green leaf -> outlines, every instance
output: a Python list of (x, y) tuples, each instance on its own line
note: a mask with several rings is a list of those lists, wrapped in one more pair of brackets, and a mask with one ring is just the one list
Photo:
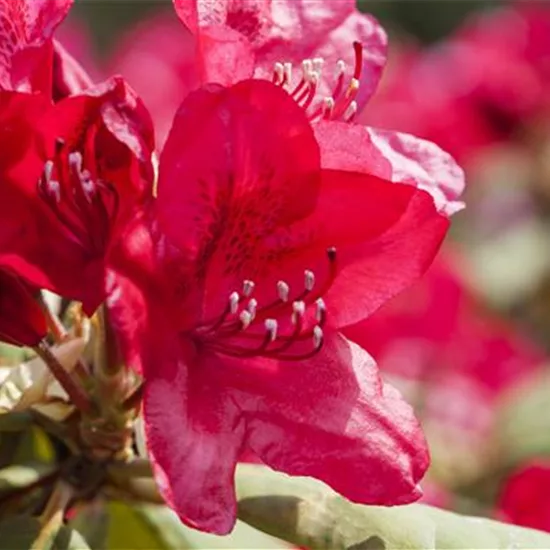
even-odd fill
[(15, 490), (23, 488), (54, 472), (56, 468), (54, 465), (36, 462), (26, 464), (12, 465), (0, 470), (0, 496)]
[(239, 517), (251, 525), (268, 533), (298, 545), (316, 550), (325, 549), (329, 550), (406, 549), (424, 550), (451, 549), (550, 548), (550, 534), (505, 524), (482, 518), (463, 516), (428, 506), (417, 504), (395, 507), (362, 506), (354, 504), (339, 496), (325, 485), (310, 478), (293, 478), (257, 465), (240, 465), (237, 474), (237, 483), (239, 498)]
[[(225, 549), (229, 550), (240, 549), (287, 549), (289, 545), (253, 528), (242, 522), (238, 522), (234, 530), (230, 535), (221, 537), (201, 532), (186, 526), (182, 524), (177, 515), (166, 506), (154, 505), (134, 505), (118, 502), (112, 502), (108, 505), (109, 515), (109, 525), (107, 550), (126, 550), (130, 548), (134, 550), (162, 550), (166, 549), (181, 550)], [(102, 550), (102, 546), (94, 547), (94, 550)]]
[[(0, 550), (26, 550), (32, 548), (33, 544), (37, 538), (42, 528), (40, 521), (35, 517), (21, 515), (10, 517), (0, 521)], [(77, 532), (67, 527), (61, 527), (57, 532), (55, 537), (44, 550), (85, 550), (89, 549), (86, 543)]]
[(107, 506), (103, 500), (97, 499), (86, 504), (80, 506), (75, 516), (69, 523), (69, 527), (77, 531), (84, 539), (90, 548), (97, 550), (106, 550), (109, 526), (109, 515)]

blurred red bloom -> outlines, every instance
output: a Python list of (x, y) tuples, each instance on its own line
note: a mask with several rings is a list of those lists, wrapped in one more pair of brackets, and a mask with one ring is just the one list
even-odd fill
[(508, 324), (485, 312), (465, 286), (456, 269), (457, 258), (447, 256), (438, 259), (419, 283), (388, 304), (368, 319), (343, 331), (346, 336), (371, 352), (383, 371), (394, 381), (400, 380), (408, 399), (415, 403), (425, 428), (439, 439), (443, 438), (448, 448), (465, 447), (471, 456), (471, 449), (476, 448), (480, 454), (486, 451), (487, 438), (493, 426), (494, 403), (500, 394), (543, 365), (544, 353), (514, 330)]
[(541, 459), (532, 461), (523, 465), (510, 475), (504, 483), (499, 496), (497, 507), (499, 518), (519, 525), (550, 532), (550, 496), (548, 488), (550, 487), (550, 461)]

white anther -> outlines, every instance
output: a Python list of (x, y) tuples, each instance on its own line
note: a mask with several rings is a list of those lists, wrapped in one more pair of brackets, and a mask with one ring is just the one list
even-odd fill
[(316, 318), (317, 322), (321, 322), (325, 319), (326, 313), (326, 305), (323, 299), (321, 298), (320, 298), (316, 300)]
[(251, 296), (255, 286), (254, 282), (250, 280), (245, 280), (243, 283), (243, 290), (242, 292), (245, 297), (247, 297)]
[(350, 119), (357, 113), (358, 108), (357, 103), (356, 101), (352, 101), (347, 108), (344, 114), (344, 118), (345, 120)]
[(336, 64), (336, 76), (338, 77), (343, 74), (344, 74), (346, 69), (346, 65), (344, 61), (342, 60), (338, 60)]
[(314, 58), (312, 61), (313, 66), (313, 70), (317, 72), (317, 73), (321, 73), (324, 65), (324, 59), (319, 57), (320, 58)]
[(323, 331), (321, 327), (316, 325), (313, 329), (313, 339), (314, 347), (318, 349), (321, 345), (323, 341)]
[(236, 292), (232, 292), (229, 297), (229, 309), (231, 314), (235, 314), (238, 310), (238, 309), (240, 298), (239, 294)]
[(289, 285), (283, 281), (278, 281), (277, 284), (277, 291), (279, 299), (284, 302), (287, 302), (289, 297)]
[(242, 328), (245, 329), (250, 325), (253, 319), (253, 318), (250, 312), (246, 310), (244, 310), (239, 314), (239, 319), (242, 325)]
[(288, 62), (285, 62), (283, 68), (284, 66), (284, 78), (287, 84), (290, 84), (292, 81), (292, 64)]
[(274, 68), (275, 84), (279, 84), (283, 81), (284, 77), (284, 66), (281, 62), (277, 62), (274, 64)]
[(309, 78), (313, 70), (313, 64), (311, 59), (306, 59), (302, 61), (302, 69), (303, 75), (305, 80), (309, 80)]
[(82, 155), (80, 152), (76, 151), (71, 153), (68, 156), (68, 162), (70, 167), (78, 174), (80, 174), (82, 170), (82, 166), (83, 160)]
[(54, 164), (52, 160), (49, 160), (45, 162), (43, 172), (44, 178), (47, 184), (49, 184), (52, 179), (53, 172), (54, 168)]
[(247, 307), (247, 309), (251, 315), (253, 320), (255, 318), (257, 310), (257, 305), (258, 305), (257, 301), (253, 298), (249, 300)]
[(269, 334), (270, 340), (272, 342), (276, 339), (277, 335), (278, 324), (276, 320), (271, 318), (265, 320), (264, 325), (267, 333)]
[(335, 102), (334, 98), (330, 97), (326, 97), (323, 101), (323, 106), (324, 112), (326, 116), (330, 116), (331, 115), (333, 111), (335, 106)]
[(294, 301), (292, 305), (293, 311), (291, 318), (293, 324), (296, 324), (300, 318), (301, 319), (305, 314), (305, 311), (306, 307), (304, 302), (300, 300), (301, 301)]
[(315, 276), (313, 272), (309, 270), (305, 270), (304, 273), (304, 283), (305, 289), (310, 292), (313, 288), (315, 284)]
[(309, 84), (313, 87), (315, 87), (318, 85), (321, 76), (319, 72), (315, 71), (312, 71), (309, 76), (308, 79)]

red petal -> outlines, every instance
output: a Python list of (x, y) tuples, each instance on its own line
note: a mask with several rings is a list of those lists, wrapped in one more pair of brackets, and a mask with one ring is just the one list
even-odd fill
[(426, 442), (411, 407), (404, 402), (397, 390), (381, 381), (374, 361), (364, 350), (335, 334), (327, 333), (325, 343), (320, 353), (312, 358), (298, 363), (268, 361), (261, 359), (246, 361), (223, 358), (223, 365), (210, 375), (243, 411), (246, 426), (247, 444), (269, 466), (293, 475), (303, 475), (315, 477), (327, 483), (347, 498), (366, 504), (402, 504), (416, 500), (421, 494), (417, 485), (424, 474), (429, 462)]
[(0, 0), (0, 40), (1, 46), (0, 79), (0, 87), (6, 90), (39, 91), (50, 94), (51, 84), (51, 38), (56, 27), (66, 16), (72, 4), (72, 0)]
[[(310, 126), (303, 112), (284, 91), (265, 81), (246, 81), (228, 89), (203, 89), (189, 96), (181, 107), (161, 156), (158, 201), (159, 219), (168, 236), (179, 248), (185, 259), (193, 263), (196, 274), (202, 273), (197, 284), (205, 285), (212, 297), (212, 305), (216, 307), (225, 301), (234, 284), (242, 285), (242, 277), (250, 278), (259, 272), (269, 269), (270, 235), (305, 217), (314, 210), (319, 184), (319, 164), (318, 149)], [(198, 132), (191, 134), (188, 128), (196, 128)]]
[[(185, 356), (189, 357), (177, 341), (163, 343), (156, 371), (146, 374), (144, 410), (148, 448), (151, 453), (156, 480), (164, 497), (183, 522), (193, 527), (221, 535), (230, 532), (234, 525), (236, 517), (236, 501), (233, 483), (234, 471), (241, 448), (244, 426), (238, 419), (239, 413), (228, 392), (215, 383), (211, 368), (199, 360), (188, 366), (185, 362)], [(216, 363), (213, 368), (224, 367)]]
[(35, 346), (46, 336), (47, 328), (44, 316), (37, 302), (32, 296), (31, 291), (15, 277), (0, 268), (0, 340), (16, 345)]
[(70, 95), (78, 94), (93, 86), (93, 82), (86, 72), (73, 56), (71, 56), (63, 46), (58, 42), (54, 40), (53, 66), (52, 95), (54, 101), (58, 101)]

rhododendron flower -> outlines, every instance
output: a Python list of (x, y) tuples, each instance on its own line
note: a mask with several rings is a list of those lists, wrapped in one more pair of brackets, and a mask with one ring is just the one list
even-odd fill
[(550, 462), (545, 459), (531, 461), (522, 465), (505, 480), (502, 487), (498, 498), (497, 507), (499, 518), (519, 525), (550, 532), (550, 495), (548, 489), (550, 482)]
[[(50, 77), (47, 85), (34, 79), (15, 82), (13, 75), (22, 59), (29, 62), (21, 66), (27, 76), (36, 68), (33, 57), (47, 54), (52, 59), (54, 46), (51, 40), (51, 31), (66, 13), (70, 2), (3, 2), (0, 6), (11, 16), (10, 25), (21, 31), (18, 40), (0, 61), (0, 70), (5, 76), (3, 83), (6, 89), (0, 91), (0, 143), (2, 148), (0, 202), (4, 206), (0, 234), (0, 268), (21, 279), (21, 283), (31, 291), (44, 288), (83, 302), (86, 311), (92, 312), (105, 297), (105, 280), (110, 250), (141, 203), (150, 197), (152, 181), (151, 154), (154, 146), (149, 115), (139, 99), (119, 77), (99, 85), (87, 87), (83, 93), (52, 102), (81, 87), (68, 79), (64, 90), (57, 97)], [(57, 71), (68, 78), (80, 68), (71, 65), (70, 71)], [(2, 44), (11, 44), (11, 33), (0, 37)], [(56, 46), (65, 66), (69, 58)], [(45, 68), (53, 75), (54, 66), (50, 61)], [(28, 29), (33, 13), (37, 18)]]
[[(358, 128), (358, 138), (371, 147), (351, 169), (352, 157), (331, 144), (328, 125), (315, 127), (326, 136), (321, 142), (312, 127), (307, 107), (280, 86), (263, 80), (246, 80), (227, 88), (209, 85), (189, 95), (179, 110), (160, 158), (157, 202), (147, 217), (155, 219), (151, 230), (138, 229), (126, 250), (141, 258), (148, 249), (152, 259), (139, 278), (120, 278), (109, 304), (130, 361), (142, 371), (145, 381), (145, 418), (148, 443), (161, 491), (185, 523), (220, 534), (230, 530), (235, 520), (234, 469), (238, 458), (247, 447), (271, 467), (297, 475), (312, 475), (327, 482), (351, 500), (367, 503), (392, 504), (409, 502), (420, 496), (416, 486), (428, 463), (423, 437), (410, 409), (391, 387), (383, 384), (369, 355), (340, 335), (338, 329), (364, 317), (426, 270), (448, 228), (447, 209), (452, 203), (435, 183), (423, 186), (425, 173), (401, 149), (403, 162), (391, 164)], [(353, 127), (334, 121), (336, 134)], [(192, 136), (187, 128), (201, 129)]]

